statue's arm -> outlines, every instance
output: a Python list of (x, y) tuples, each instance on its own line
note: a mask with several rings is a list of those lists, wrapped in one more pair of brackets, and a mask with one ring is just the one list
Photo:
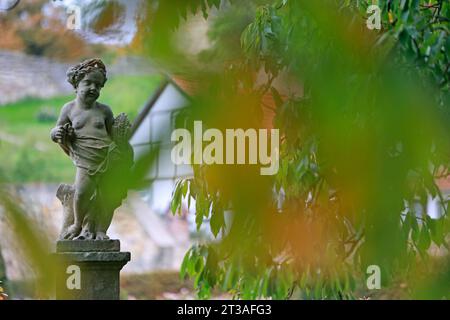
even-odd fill
[(54, 142), (59, 143), (61, 143), (63, 139), (64, 131), (64, 125), (69, 124), (71, 123), (69, 117), (69, 108), (70, 108), (69, 104), (66, 104), (62, 109), (60, 115), (58, 119), (55, 127), (51, 131), (51, 138)]
[(112, 129), (114, 122), (114, 116), (112, 111), (109, 106), (103, 105), (104, 107), (105, 119), (106, 129), (110, 137), (112, 138)]
[(72, 136), (70, 132), (69, 133), (67, 127), (72, 125), (69, 117), (69, 113), (71, 105), (69, 103), (64, 106), (61, 111), (60, 115), (58, 119), (55, 127), (51, 131), (51, 139), (61, 147), (66, 154), (70, 156), (69, 148), (67, 145), (67, 138)]

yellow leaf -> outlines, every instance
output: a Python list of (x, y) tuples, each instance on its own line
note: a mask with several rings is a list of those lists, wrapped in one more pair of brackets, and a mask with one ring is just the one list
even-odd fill
[(394, 20), (393, 15), (391, 11), (389, 11), (388, 14), (389, 22), (392, 23), (393, 23)]

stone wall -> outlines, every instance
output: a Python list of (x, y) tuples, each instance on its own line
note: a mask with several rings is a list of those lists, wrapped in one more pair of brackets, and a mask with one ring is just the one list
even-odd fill
[(67, 94), (73, 91), (71, 87), (65, 80), (65, 74), (70, 65), (56, 62), (46, 58), (30, 56), (17, 52), (0, 51), (0, 105), (10, 103), (28, 97), (48, 98), (56, 95)]
[[(66, 82), (66, 72), (72, 64), (58, 62), (47, 58), (27, 55), (19, 52), (3, 51), (0, 50), (0, 106), (5, 104), (14, 102), (28, 97), (41, 98), (48, 98), (59, 95), (69, 94), (73, 92), (73, 88)], [(108, 76), (113, 76), (121, 74), (136, 75), (150, 74), (155, 72), (150, 63), (145, 59), (135, 56), (125, 56), (117, 59), (115, 63), (108, 67)]]

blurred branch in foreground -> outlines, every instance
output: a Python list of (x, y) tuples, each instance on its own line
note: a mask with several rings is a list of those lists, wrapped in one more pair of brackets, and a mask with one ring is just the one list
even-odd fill
[(45, 234), (45, 230), (41, 230), (38, 225), (28, 217), (26, 212), (27, 208), (10, 186), (0, 185), (0, 206), (1, 214), (4, 215), (13, 229), (14, 239), (23, 249), (31, 269), (30, 279), (36, 279), (35, 290), (35, 296), (39, 298), (49, 298), (53, 296), (54, 288), (54, 265), (50, 256), (50, 250), (51, 246)]

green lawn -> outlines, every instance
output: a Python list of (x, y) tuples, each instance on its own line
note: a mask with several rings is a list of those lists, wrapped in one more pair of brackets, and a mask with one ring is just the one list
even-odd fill
[[(72, 182), (75, 170), (70, 160), (57, 145), (50, 140), (49, 134), (55, 123), (54, 117), (58, 115), (61, 107), (68, 101), (73, 99), (75, 95), (69, 95), (44, 100), (36, 99), (26, 99), (16, 103), (0, 107), (0, 174), (6, 176), (8, 180), (15, 183), (30, 182)], [(115, 115), (121, 112), (127, 113), (132, 121), (136, 118), (142, 106), (158, 86), (162, 77), (158, 75), (149, 75), (147, 76), (121, 76), (109, 79), (102, 91), (99, 101), (109, 105), (112, 109)]]

